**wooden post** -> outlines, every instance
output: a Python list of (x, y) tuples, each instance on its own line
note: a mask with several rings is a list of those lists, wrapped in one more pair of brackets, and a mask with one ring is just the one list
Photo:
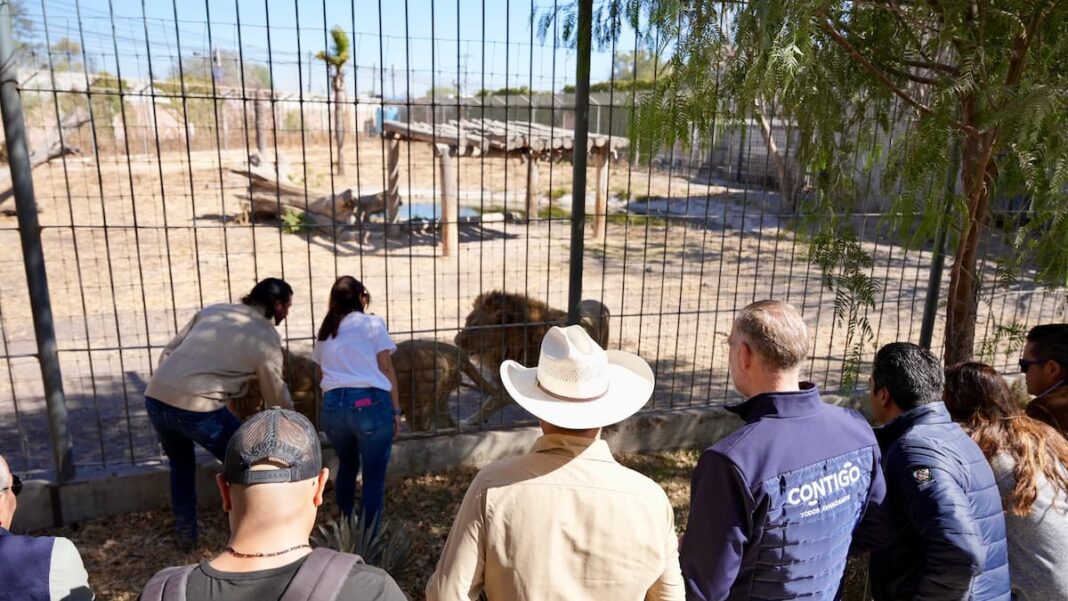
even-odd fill
[(532, 152), (527, 152), (527, 158), (528, 162), (527, 167), (526, 196), (526, 221), (529, 222), (538, 217), (539, 193), (539, 161), (537, 155)]
[(388, 140), (387, 165), (387, 187), (386, 192), (387, 214), (387, 226), (386, 230), (388, 236), (389, 230), (389, 226), (396, 223), (400, 205), (399, 190), (399, 140), (395, 135), (391, 135)]
[(447, 144), (436, 144), (435, 149), (439, 159), (441, 190), (441, 229), (442, 257), (452, 257), (458, 255), (458, 218), (456, 184), (456, 175), (451, 163), (451, 150)]
[(607, 210), (608, 180), (607, 160), (609, 155), (607, 146), (603, 147), (597, 147), (593, 148), (594, 162), (597, 170), (596, 185), (596, 197), (593, 235), (595, 239), (602, 239), (605, 234)]
[(258, 155), (261, 161), (265, 161), (266, 149), (266, 144), (264, 131), (265, 127), (264, 122), (266, 109), (265, 105), (264, 92), (261, 90), (256, 90), (254, 104), (254, 115), (255, 141)]

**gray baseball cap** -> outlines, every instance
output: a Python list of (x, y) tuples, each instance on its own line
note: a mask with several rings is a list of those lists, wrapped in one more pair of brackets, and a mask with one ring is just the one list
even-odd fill
[[(318, 433), (310, 421), (304, 416), (294, 411), (275, 407), (256, 413), (240, 426), (229, 442), (226, 450), (223, 475), (230, 484), (250, 484), (295, 482), (317, 477), (322, 467), (321, 449)], [(253, 470), (252, 466), (267, 461), (285, 466), (276, 469), (264, 470)]]

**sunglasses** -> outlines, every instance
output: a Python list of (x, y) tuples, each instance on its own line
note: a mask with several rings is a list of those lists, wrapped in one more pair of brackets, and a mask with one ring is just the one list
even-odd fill
[(21, 491), (23, 486), (23, 481), (19, 476), (12, 474), (11, 484), (8, 486), (0, 489), (0, 493), (6, 492), (7, 490), (11, 490), (13, 494), (17, 497)]
[(1026, 373), (1031, 366), (1046, 363), (1049, 359), (1039, 359), (1029, 360), (1020, 358), (1019, 363), (1020, 373)]

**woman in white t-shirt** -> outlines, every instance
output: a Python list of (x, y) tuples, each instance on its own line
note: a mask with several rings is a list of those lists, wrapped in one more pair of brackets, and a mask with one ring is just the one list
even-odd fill
[(371, 298), (361, 282), (350, 276), (341, 276), (331, 288), (329, 308), (318, 332), (313, 356), (322, 370), (321, 386), (324, 392), (321, 423), (338, 456), (339, 465), (335, 486), (337, 504), (343, 515), (352, 517), (354, 512), (356, 477), (363, 467), (361, 512), (370, 523), (379, 518), (383, 506), (385, 477), (394, 435), (402, 419), (397, 393), (396, 378), (391, 356), (396, 348), (381, 317), (364, 313)]

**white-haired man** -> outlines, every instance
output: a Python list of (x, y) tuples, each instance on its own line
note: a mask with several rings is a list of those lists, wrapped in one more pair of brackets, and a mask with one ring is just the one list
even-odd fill
[(829, 601), (839, 598), (848, 552), (879, 546), (887, 537), (882, 506), (887, 491), (879, 465), (880, 451), (874, 433), (860, 413), (823, 403), (815, 384), (800, 381), (800, 368), (810, 344), (807, 329), (800, 313), (788, 303), (768, 300), (750, 304), (738, 314), (728, 338), (730, 373), (736, 388), (747, 400), (726, 407), (746, 421), (742, 427), (703, 452), (692, 478), (690, 519), (679, 551), (689, 599), (703, 601), (805, 599)]
[(22, 481), (11, 472), (5, 458), (0, 455), (0, 601), (80, 601), (93, 599), (93, 594), (88, 584), (88, 577), (81, 558), (74, 544), (68, 539), (60, 537), (37, 537), (12, 534), (9, 530), (17, 507), (17, 496), (21, 491)]

